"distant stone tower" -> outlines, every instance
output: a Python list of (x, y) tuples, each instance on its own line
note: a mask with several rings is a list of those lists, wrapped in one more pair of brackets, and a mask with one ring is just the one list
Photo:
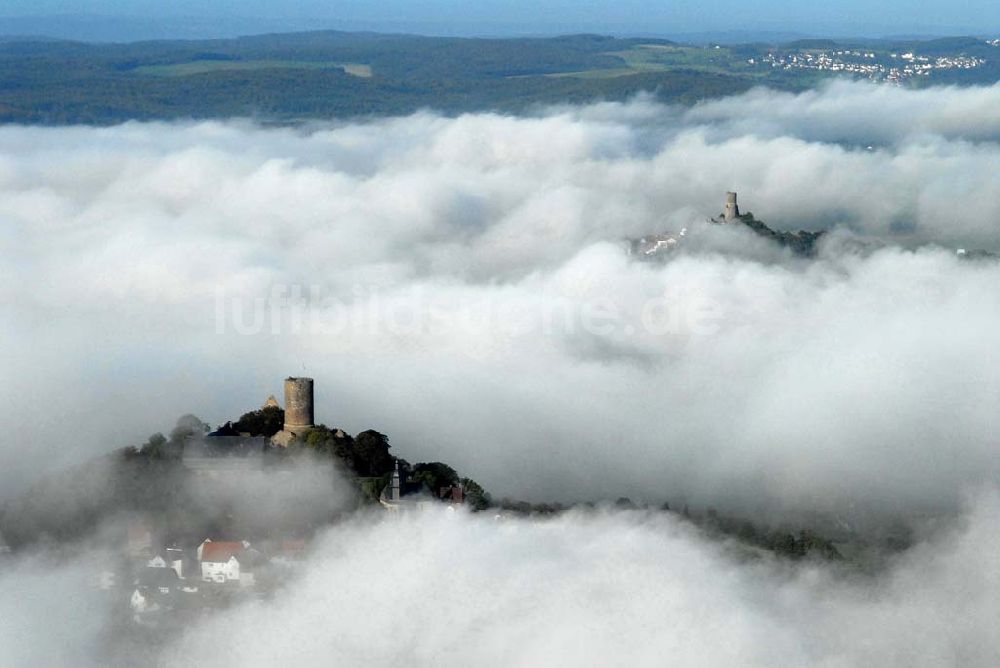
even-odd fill
[(737, 192), (726, 192), (726, 201), (724, 213), (724, 220), (728, 222), (739, 218), (740, 214), (737, 202)]
[(300, 434), (314, 427), (314, 390), (312, 378), (304, 378), (289, 377), (284, 381), (285, 403), (284, 431)]

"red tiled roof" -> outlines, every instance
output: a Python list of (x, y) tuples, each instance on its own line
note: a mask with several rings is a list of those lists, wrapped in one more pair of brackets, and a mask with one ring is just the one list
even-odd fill
[(226, 562), (233, 556), (239, 557), (244, 550), (243, 543), (236, 541), (221, 541), (217, 542), (208, 542), (204, 544), (202, 551), (201, 560), (204, 562)]

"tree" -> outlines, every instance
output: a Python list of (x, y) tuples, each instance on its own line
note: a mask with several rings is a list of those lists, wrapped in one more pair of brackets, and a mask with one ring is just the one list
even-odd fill
[(745, 520), (739, 523), (737, 531), (737, 536), (742, 540), (749, 543), (758, 543), (760, 539), (757, 529), (750, 521)]
[(393, 458), (389, 453), (390, 445), (387, 436), (373, 430), (368, 430), (358, 434), (354, 442), (354, 460), (355, 470), (358, 475), (371, 477), (384, 475), (392, 472), (394, 464)]
[(461, 483), (464, 489), (466, 503), (471, 507), (473, 511), (479, 511), (487, 509), (493, 504), (490, 496), (484, 489), (484, 488), (471, 478), (462, 478)]
[(338, 459), (352, 471), (357, 471), (356, 455), (355, 450), (355, 442), (354, 438), (342, 431), (336, 431), (331, 433), (332, 439), (328, 444), (329, 450), (333, 457)]
[(304, 441), (305, 446), (319, 453), (327, 454), (331, 453), (334, 440), (334, 436), (331, 430), (323, 424), (317, 425), (306, 434)]
[(270, 437), (282, 430), (284, 422), (284, 410), (276, 406), (269, 406), (249, 412), (241, 416), (237, 422), (232, 425), (239, 433), (248, 433), (254, 436)]
[(157, 432), (150, 436), (146, 444), (141, 447), (139, 453), (150, 459), (162, 459), (165, 455), (165, 447), (167, 443), (166, 437), (161, 433)]
[(770, 548), (779, 555), (796, 559), (804, 556), (805, 552), (801, 543), (795, 539), (795, 537), (789, 533), (779, 532), (773, 533), (768, 542)]
[(210, 431), (210, 426), (192, 414), (185, 414), (178, 418), (174, 428), (170, 434), (170, 443), (181, 443), (185, 441), (190, 437), (194, 435), (202, 435)]
[(419, 463), (414, 466), (411, 473), (410, 478), (415, 481), (424, 482), (434, 495), (438, 495), (442, 488), (451, 487), (459, 483), (459, 477), (457, 472), (449, 466), (441, 462), (432, 462), (428, 463)]

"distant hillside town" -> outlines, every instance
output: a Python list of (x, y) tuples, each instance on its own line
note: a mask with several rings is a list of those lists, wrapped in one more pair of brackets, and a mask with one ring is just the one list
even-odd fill
[[(934, 71), (953, 70), (968, 70), (981, 67), (987, 63), (986, 58), (963, 55), (929, 56), (916, 54), (912, 52), (880, 54), (863, 50), (822, 50), (798, 52), (769, 51), (762, 60), (765, 65), (786, 70), (813, 70), (824, 72), (850, 74), (877, 82), (884, 82), (899, 85), (914, 77), (929, 77)], [(755, 64), (755, 60), (751, 58), (749, 64)]]

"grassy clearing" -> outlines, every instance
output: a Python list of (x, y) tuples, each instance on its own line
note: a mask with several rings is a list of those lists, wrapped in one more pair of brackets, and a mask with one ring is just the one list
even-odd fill
[(339, 63), (316, 61), (258, 60), (197, 60), (184, 63), (139, 67), (133, 70), (137, 74), (166, 77), (178, 77), (222, 71), (250, 71), (268, 69), (340, 69), (350, 75), (363, 78), (372, 77), (372, 69), (370, 65), (354, 63)]
[(749, 75), (752, 71), (743, 60), (737, 57), (727, 48), (708, 48), (653, 44), (648, 44), (621, 51), (608, 52), (603, 55), (616, 57), (622, 61), (622, 67), (558, 73), (546, 75), (553, 78), (568, 77), (586, 79), (598, 79), (613, 78), (651, 72), (662, 72), (680, 69), (729, 74), (743, 70)]
[(688, 69), (730, 73), (742, 65), (742, 60), (735, 57), (729, 49), (721, 48), (682, 47), (667, 45), (640, 45), (633, 49), (607, 54), (621, 58), (628, 67), (641, 71), (669, 69)]
[(568, 78), (591, 79), (602, 79), (615, 78), (637, 74), (641, 72), (658, 71), (663, 71), (670, 69), (665, 67), (653, 68), (641, 68), (624, 67), (620, 68), (599, 69), (571, 72), (556, 73), (544, 75), (549, 78)]

